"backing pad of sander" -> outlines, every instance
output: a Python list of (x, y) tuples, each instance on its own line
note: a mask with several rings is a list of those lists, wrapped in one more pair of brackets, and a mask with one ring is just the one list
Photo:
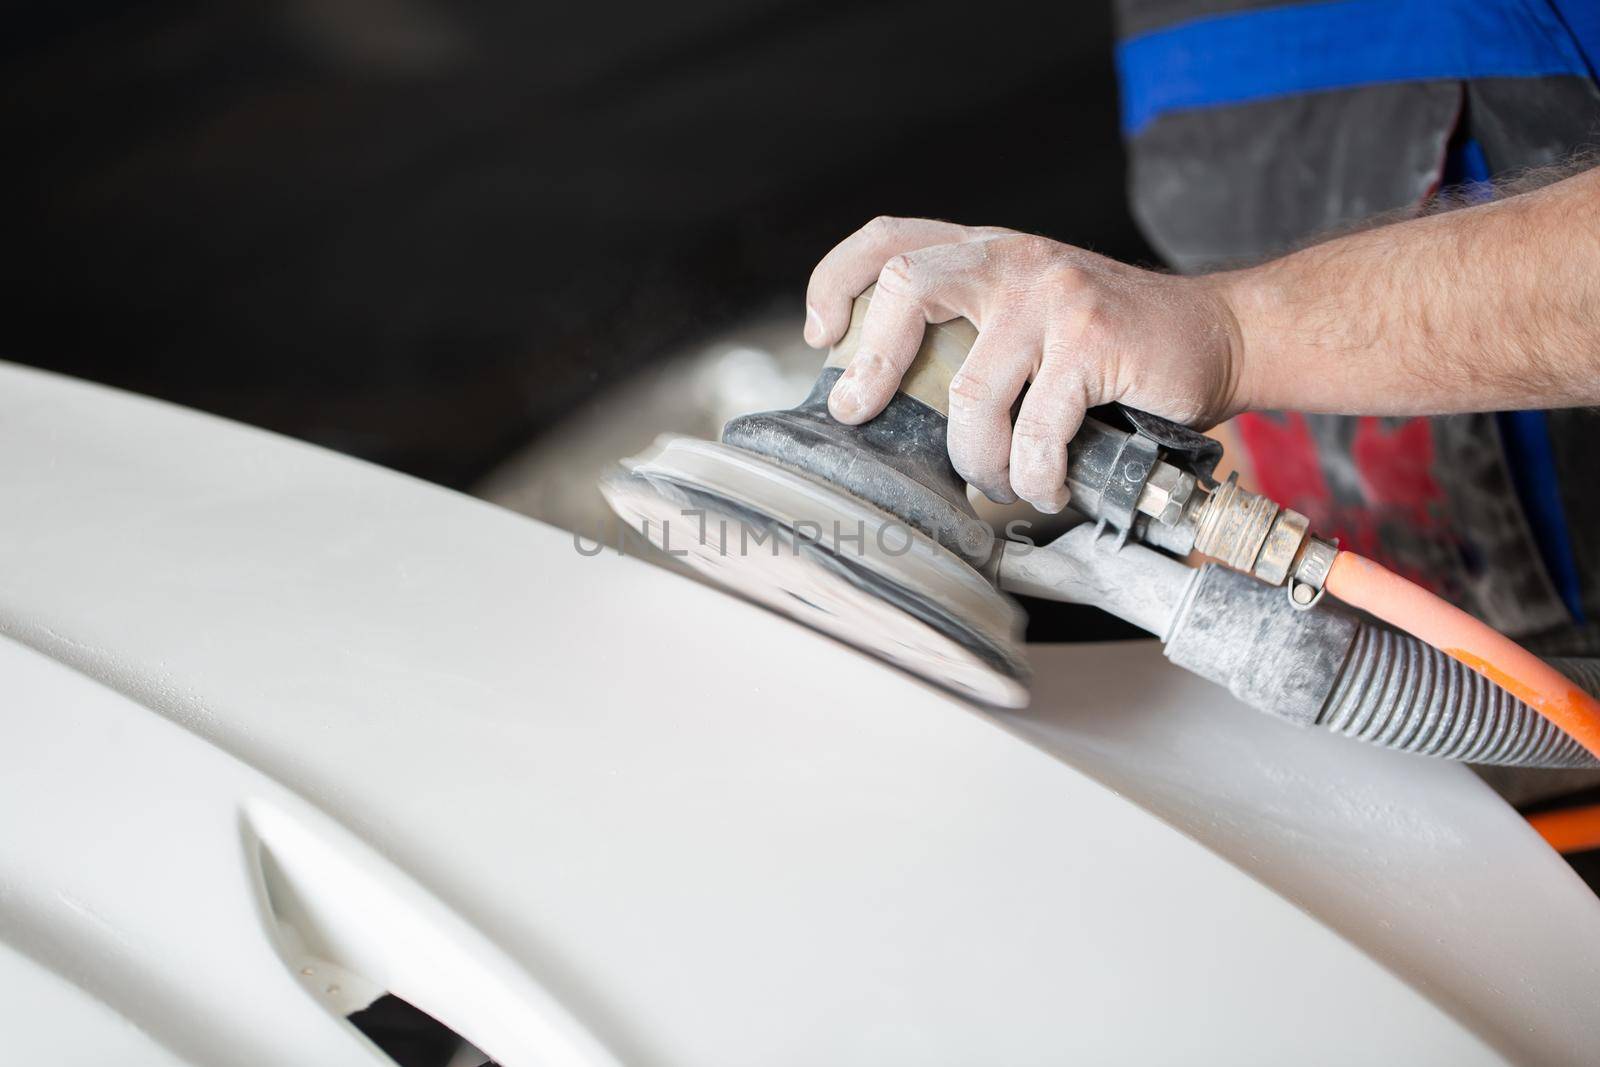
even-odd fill
[(924, 534), (848, 492), (740, 448), (669, 433), (601, 479), (600, 490), (618, 515), (652, 542), (722, 586), (960, 694), (994, 706), (1017, 708), (1028, 704), (1027, 669), (1022, 650), (1023, 612), (962, 559)]

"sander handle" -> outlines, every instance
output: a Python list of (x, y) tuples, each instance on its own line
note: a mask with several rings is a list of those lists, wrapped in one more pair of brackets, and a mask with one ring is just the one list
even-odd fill
[[(1164, 418), (1119, 404), (1093, 408), (1070, 445), (1067, 484), (1072, 493), (1072, 508), (1093, 519), (1106, 521), (1122, 531), (1130, 530), (1138, 519), (1140, 498), (1158, 462), (1165, 462), (1207, 485), (1223, 451), (1220, 442)], [(964, 317), (926, 326), (921, 346), (903, 377), (898, 392), (927, 406), (948, 420), (950, 384), (979, 336), (976, 326)], [(824, 368), (846, 368), (859, 346), (865, 317), (875, 291), (875, 284), (855, 299), (848, 331), (828, 353)], [(1169, 549), (1186, 552), (1188, 545), (1162, 544)]]

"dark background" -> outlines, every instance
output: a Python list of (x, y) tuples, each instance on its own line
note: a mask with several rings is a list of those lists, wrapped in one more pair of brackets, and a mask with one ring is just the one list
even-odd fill
[(1127, 259), (1150, 259), (1125, 210), (1107, 4), (716, 0), (636, 6), (420, 0), (280, 0), (274, 3), (23, 4), (0, 37), (0, 136), (6, 146), (5, 324), (0, 356), (159, 396), (320, 443), (462, 488), (587, 396), (666, 353), (780, 300), (799, 310), (810, 265), (837, 240), (876, 213), (921, 214), (1035, 230)]

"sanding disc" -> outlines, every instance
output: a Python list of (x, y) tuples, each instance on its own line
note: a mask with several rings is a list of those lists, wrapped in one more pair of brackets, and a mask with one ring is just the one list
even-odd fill
[(1022, 651), (1023, 611), (972, 567), (928, 537), (847, 492), (736, 447), (677, 435), (663, 435), (653, 446), (601, 480), (601, 490), (616, 513), (654, 544), (687, 562), (718, 584), (961, 694), (991, 705), (1014, 708), (1027, 704), (1027, 670)]

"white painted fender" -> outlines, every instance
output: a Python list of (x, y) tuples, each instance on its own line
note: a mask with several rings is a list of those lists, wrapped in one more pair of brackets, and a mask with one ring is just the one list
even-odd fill
[(1166, 665), (1152, 644), (1034, 648), (1035, 707), (1002, 717), (984, 713), (774, 615), (629, 557), (579, 555), (567, 534), (405, 477), (206, 416), (21, 368), (0, 368), (0, 1061), (28, 1064), (370, 1064), (387, 1062), (342, 1016), (383, 988), (396, 991), (508, 1064), (805, 1065), (1152, 1063), (1589, 1063), (1600, 1047), (1600, 901), (1468, 770), (1291, 729)]

